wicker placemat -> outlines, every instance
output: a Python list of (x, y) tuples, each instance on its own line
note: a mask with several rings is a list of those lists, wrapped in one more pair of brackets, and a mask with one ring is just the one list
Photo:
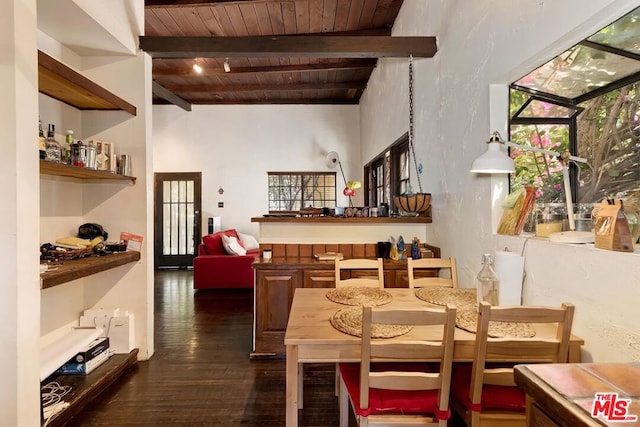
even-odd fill
[(335, 288), (330, 289), (326, 294), (327, 298), (333, 301), (341, 304), (354, 306), (361, 305), (366, 305), (377, 306), (389, 303), (392, 299), (392, 295), (388, 292), (379, 288), (367, 287), (345, 286), (347, 287)]
[[(339, 309), (330, 317), (330, 322), (333, 327), (339, 331), (357, 337), (361, 337), (362, 321), (362, 306)], [(408, 325), (371, 324), (371, 338), (391, 338), (403, 335), (411, 331), (413, 327)]]
[[(527, 323), (507, 322), (497, 322), (491, 321), (489, 324), (488, 336), (495, 338), (506, 338), (510, 337), (521, 338), (530, 338), (536, 335), (535, 329), (532, 325)], [(469, 332), (476, 333), (478, 312), (474, 309), (466, 309), (464, 310), (458, 310), (456, 314), (456, 326)]]
[(439, 286), (420, 287), (415, 293), (416, 297), (427, 302), (438, 305), (454, 304), (458, 310), (465, 309), (475, 309), (476, 305), (476, 289), (458, 289)]

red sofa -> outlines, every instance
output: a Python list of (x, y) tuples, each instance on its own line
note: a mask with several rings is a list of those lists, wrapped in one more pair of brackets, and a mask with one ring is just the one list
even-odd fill
[(254, 273), (252, 264), (259, 255), (259, 249), (248, 250), (246, 255), (230, 255), (225, 251), (222, 240), (222, 234), (235, 237), (240, 242), (237, 232), (233, 230), (227, 230), (202, 237), (203, 241), (198, 248), (198, 255), (193, 260), (194, 289), (220, 289), (239, 288), (254, 289)]

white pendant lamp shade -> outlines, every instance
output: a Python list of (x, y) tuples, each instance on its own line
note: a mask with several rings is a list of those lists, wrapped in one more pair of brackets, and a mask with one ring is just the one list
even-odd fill
[(470, 172), (475, 173), (511, 173), (515, 171), (514, 162), (508, 155), (501, 150), (502, 144), (498, 142), (489, 142), (487, 151), (476, 159), (473, 163)]

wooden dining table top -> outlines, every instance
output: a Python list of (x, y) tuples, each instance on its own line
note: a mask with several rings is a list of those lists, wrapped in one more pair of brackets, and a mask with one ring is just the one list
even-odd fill
[[(284, 340), (285, 345), (289, 346), (294, 345), (315, 350), (300, 350), (300, 358), (319, 359), (324, 357), (318, 353), (330, 349), (340, 349), (339, 359), (342, 361), (349, 360), (359, 361), (359, 354), (360, 338), (340, 332), (331, 325), (330, 318), (338, 310), (349, 306), (334, 302), (325, 297), (328, 289), (322, 288), (298, 288), (295, 292), (290, 312)], [(417, 297), (415, 293), (417, 289), (401, 288), (385, 288), (392, 296), (391, 302), (382, 306), (389, 309), (398, 308), (418, 308), (423, 307), (442, 308), (442, 306), (431, 304)], [(454, 360), (459, 361), (472, 361), (476, 334), (456, 327), (455, 333)], [(441, 335), (441, 329), (434, 326), (422, 326), (414, 328), (406, 334), (389, 340), (424, 339), (438, 339)], [(556, 329), (554, 324), (535, 324), (536, 336), (542, 339), (555, 337)], [(574, 361), (579, 361), (579, 346), (583, 345), (583, 340), (578, 337), (572, 336), (570, 347)], [(332, 361), (336, 353), (327, 352), (326, 361)]]

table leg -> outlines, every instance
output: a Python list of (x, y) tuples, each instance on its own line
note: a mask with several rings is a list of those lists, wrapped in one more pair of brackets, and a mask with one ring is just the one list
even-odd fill
[(298, 347), (295, 345), (287, 345), (286, 350), (286, 427), (298, 427), (298, 399), (299, 393), (298, 389), (299, 385), (299, 378)]
[(298, 409), (303, 409), (303, 391), (304, 377), (304, 373), (303, 369), (304, 365), (303, 363), (299, 363), (298, 366)]

